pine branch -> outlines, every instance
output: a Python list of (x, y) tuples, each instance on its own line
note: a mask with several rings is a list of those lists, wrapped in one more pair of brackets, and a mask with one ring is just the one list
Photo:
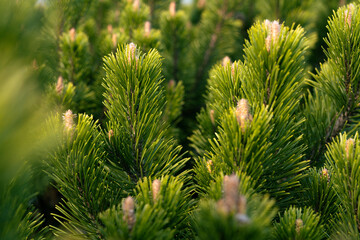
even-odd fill
[[(359, 64), (358, 59), (354, 57), (354, 53), (358, 51), (357, 46), (354, 42), (357, 34), (351, 27), (357, 24), (357, 7), (351, 4), (346, 7), (339, 9), (330, 20), (328, 25), (329, 33), (326, 41), (328, 48), (325, 52), (328, 58), (327, 63), (321, 66), (321, 69), (315, 77), (317, 82), (311, 82), (311, 84), (330, 96), (333, 100), (334, 107), (337, 109), (337, 112), (332, 118), (327, 127), (320, 145), (312, 150), (311, 159), (314, 159), (318, 153), (323, 153), (326, 145), (330, 143), (333, 137), (339, 134), (342, 130), (346, 128), (349, 122), (357, 113), (357, 106), (359, 98), (359, 84), (357, 79)], [(341, 53), (339, 56), (335, 53)]]
[(103, 236), (99, 229), (100, 224), (98, 214), (110, 206), (113, 201), (116, 202), (118, 195), (123, 190), (115, 189), (111, 189), (110, 185), (107, 181), (109, 174), (102, 161), (105, 155), (103, 151), (97, 124), (89, 117), (81, 114), (75, 127), (74, 116), (69, 109), (64, 116), (64, 141), (60, 146), (48, 163), (49, 166), (48, 173), (55, 182), (55, 186), (64, 197), (63, 202), (56, 207), (60, 211), (61, 215), (53, 214), (67, 230), (57, 229), (57, 234), (61, 235), (66, 234), (72, 234), (103, 239)]
[(256, 194), (251, 194), (251, 189), (247, 189), (239, 188), (247, 185), (247, 178), (240, 174), (240, 179), (234, 174), (220, 177), (216, 179), (213, 186), (216, 187), (212, 190), (216, 198), (201, 199), (199, 206), (199, 210), (195, 213), (195, 227), (199, 239), (234, 239), (238, 240), (247, 239), (262, 239), (266, 238), (266, 232), (268, 232), (272, 220), (276, 212), (274, 205), (274, 201), (270, 199), (267, 195), (263, 196)]
[(199, 85), (203, 78), (204, 72), (208, 65), (211, 57), (211, 55), (215, 48), (220, 34), (225, 22), (228, 18), (232, 16), (232, 12), (228, 12), (228, 0), (224, 0), (223, 5), (222, 3), (222, 8), (220, 11), (219, 16), (217, 16), (219, 20), (216, 24), (214, 31), (211, 36), (208, 45), (207, 49), (204, 54), (203, 60), (201, 61), (200, 65), (197, 70), (195, 76), (195, 82), (193, 86), (192, 91), (193, 91), (199, 88)]
[(320, 216), (313, 212), (310, 208), (305, 208), (303, 209), (299, 208), (291, 207), (285, 211), (283, 216), (280, 219), (280, 221), (274, 224), (274, 228), (272, 236), (272, 239), (315, 239), (320, 239), (324, 238), (324, 231), (323, 226), (319, 223), (320, 219)]
[(188, 19), (184, 11), (176, 11), (176, 6), (174, 2), (172, 2), (169, 7), (169, 11), (164, 12), (161, 16), (160, 26), (161, 34), (161, 39), (162, 53), (165, 59), (164, 64), (164, 74), (166, 79), (173, 80), (176, 82), (181, 81), (179, 80), (185, 81), (188, 76), (187, 72), (190, 66), (188, 59), (189, 54), (187, 50), (189, 44), (191, 40), (191, 33), (189, 27), (187, 27), (187, 23)]
[(357, 237), (360, 231), (359, 224), (359, 217), (360, 219), (358, 208), (360, 200), (358, 191), (356, 186), (359, 178), (360, 177), (357, 170), (360, 162), (358, 157), (359, 151), (359, 142), (357, 133), (353, 138), (348, 138), (346, 134), (341, 134), (332, 143), (328, 145), (328, 150), (325, 155), (328, 167), (332, 173), (331, 177), (334, 184), (334, 188), (339, 198), (341, 204), (342, 212), (339, 216), (339, 220), (337, 225), (333, 224), (337, 231), (333, 231), (335, 236), (343, 238), (346, 236)]
[(166, 173), (175, 173), (179, 171), (187, 159), (181, 159), (180, 151), (181, 147), (176, 145), (174, 140), (170, 137), (166, 136), (166, 130), (168, 127), (168, 123), (163, 121), (163, 112), (165, 109), (165, 97), (162, 83), (160, 55), (154, 50), (150, 51), (147, 55), (143, 54), (136, 48), (134, 44), (130, 44), (124, 48), (119, 48), (116, 55), (111, 55), (105, 59), (105, 69), (107, 74), (104, 85), (106, 89), (105, 97), (108, 99), (104, 103), (108, 110), (107, 115), (110, 121), (108, 131), (114, 131), (114, 141), (120, 144), (115, 146), (112, 142), (109, 147), (112, 148), (115, 155), (110, 158), (113, 165), (117, 165), (129, 172), (128, 173), (135, 182), (140, 178), (146, 176), (160, 176)]

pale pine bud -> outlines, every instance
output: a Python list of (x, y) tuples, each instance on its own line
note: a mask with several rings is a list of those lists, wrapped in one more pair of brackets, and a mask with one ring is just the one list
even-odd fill
[(348, 24), (349, 27), (351, 27), (351, 19), (353, 14), (354, 8), (355, 8), (353, 4), (349, 4), (347, 8), (347, 10), (345, 10), (345, 24)]
[(135, 216), (134, 211), (135, 205), (134, 200), (133, 198), (129, 196), (124, 200), (123, 207), (123, 219), (126, 223), (127, 222), (129, 229), (133, 229), (132, 228), (135, 222)]
[(187, 30), (188, 29), (192, 28), (192, 25), (190, 21), (187, 21), (186, 26)]
[(246, 211), (246, 203), (247, 201), (245, 197), (241, 195), (240, 195), (238, 199), (238, 207), (236, 217), (236, 219), (238, 222), (243, 224), (248, 223), (250, 222), (250, 218), (247, 216)]
[(197, 4), (197, 8), (199, 9), (203, 9), (204, 8), (206, 4), (206, 0), (198, 0)]
[(32, 66), (34, 70), (38, 70), (39, 67), (38, 66), (36, 59), (34, 59), (32, 63)]
[(173, 17), (176, 15), (176, 3), (173, 1), (172, 1), (169, 6), (169, 8), (170, 16)]
[(144, 27), (144, 33), (145, 37), (148, 37), (150, 34), (151, 29), (151, 25), (150, 21), (146, 21)]
[(271, 27), (271, 38), (275, 43), (278, 39), (280, 34), (280, 32), (281, 27), (278, 21), (273, 21)]
[(133, 3), (133, 11), (138, 11), (140, 6), (140, 0), (134, 0)]
[(71, 42), (74, 42), (76, 37), (76, 32), (75, 28), (71, 28), (70, 31), (70, 38)]
[(212, 109), (211, 108), (209, 115), (210, 115), (210, 119), (212, 124), (215, 125), (215, 111)]
[(272, 24), (267, 18), (264, 22), (265, 27), (268, 34), (266, 38), (265, 37), (265, 42), (266, 48), (268, 52), (270, 51), (271, 43), (271, 28)]
[(161, 181), (157, 179), (155, 179), (152, 184), (152, 189), (153, 199), (155, 202), (158, 198), (158, 196), (160, 192), (161, 185)]
[(265, 20), (265, 26), (268, 33), (268, 34), (265, 40), (265, 43), (267, 51), (269, 52), (271, 48), (271, 44), (272, 42), (274, 43), (278, 41), (280, 35), (281, 27), (278, 21), (276, 21), (270, 22), (269, 20)]
[(268, 35), (265, 40), (265, 43), (267, 51), (269, 52), (271, 47), (271, 37), (272, 36)]
[(108, 26), (107, 24), (107, 30), (109, 34), (112, 34), (113, 32), (113, 27), (110, 23)]
[(114, 132), (111, 128), (108, 133), (109, 142), (111, 142), (111, 140), (114, 135)]
[(126, 216), (133, 216), (134, 214), (134, 210), (135, 206), (134, 199), (130, 196), (129, 196), (124, 200), (123, 209), (123, 214)]
[(75, 113), (74, 115), (70, 109), (66, 111), (63, 116), (64, 123), (65, 129), (67, 132), (71, 132), (73, 130), (75, 126), (74, 119), (76, 116), (76, 115)]
[(175, 86), (175, 80), (171, 79), (168, 84), (168, 89), (173, 89)]
[(214, 32), (211, 36), (211, 42), (216, 42), (216, 41), (218, 37), (218, 34), (217, 36)]
[[(120, 11), (118, 8), (116, 11), (115, 9), (115, 14), (114, 18), (117, 19), (120, 17)], [(129, 2), (129, 1), (128, 0), (128, 2)]]
[(330, 177), (327, 169), (325, 168), (323, 169), (321, 175), (322, 173), (322, 177), (326, 178), (328, 182), (330, 179)]
[(239, 181), (238, 177), (234, 174), (232, 174), (232, 175), (224, 177), (224, 181), (223, 185), (224, 189), (224, 199), (225, 203), (228, 208), (228, 210), (232, 212), (236, 210), (238, 206), (238, 195)]
[(245, 214), (236, 214), (236, 220), (241, 224), (245, 224), (250, 223), (250, 218)]
[(241, 195), (240, 197), (239, 195), (238, 204), (238, 213), (241, 214), (246, 214), (246, 205), (247, 201), (245, 197)]
[(347, 10), (349, 9), (345, 10), (344, 15), (345, 16), (344, 19), (346, 25), (347, 23), (350, 28), (351, 24), (351, 12), (350, 12)]
[(231, 61), (229, 57), (227, 56), (225, 56), (222, 60), (222, 66), (226, 67), (227, 65), (231, 64)]
[(129, 63), (131, 62), (134, 57), (135, 59), (135, 55), (136, 45), (133, 43), (131, 43), (127, 45), (126, 51)]
[(224, 199), (220, 199), (217, 203), (217, 210), (223, 213), (226, 213), (227, 215), (228, 211), (229, 211)]
[(112, 34), (112, 42), (114, 49), (117, 45), (117, 35), (116, 34)]
[(236, 110), (236, 117), (239, 124), (243, 132), (244, 132), (249, 122), (250, 123), (252, 120), (252, 116), (250, 112), (250, 107), (248, 102), (246, 99), (242, 99), (238, 102)]
[(272, 24), (267, 18), (264, 23), (265, 23), (265, 27), (268, 32), (271, 32), (271, 26)]
[(350, 138), (346, 140), (345, 153), (346, 151), (346, 158), (349, 158), (350, 154), (350, 149), (351, 151), (354, 147), (354, 144), (355, 142), (353, 138)]
[(303, 223), (302, 219), (296, 219), (295, 226), (296, 224), (295, 228), (296, 226), (296, 232), (298, 235), (303, 227)]
[(212, 160), (208, 160), (206, 164), (207, 169), (211, 175), (212, 172), (212, 168), (211, 170), (213, 164)]
[(59, 96), (63, 91), (64, 87), (63, 79), (62, 76), (59, 76), (57, 82), (56, 87), (56, 91)]
[(234, 63), (236, 62), (232, 63), (231, 68), (231, 74), (234, 78), (235, 77), (235, 73), (236, 63)]

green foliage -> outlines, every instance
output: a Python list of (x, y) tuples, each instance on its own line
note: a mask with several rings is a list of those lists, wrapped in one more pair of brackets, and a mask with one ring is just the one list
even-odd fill
[[(125, 211), (121, 211), (120, 207), (115, 207), (106, 211), (100, 215), (100, 219), (102, 219), (105, 225), (101, 229), (106, 239), (130, 239), (134, 240), (149, 239), (162, 239), (164, 240), (169, 239), (173, 239), (174, 232), (169, 229), (170, 228), (165, 228), (166, 222), (167, 224), (166, 213), (161, 209), (159, 210), (151, 207), (151, 206), (147, 204), (141, 207), (136, 206), (136, 209), (134, 219), (137, 219), (131, 227), (130, 227), (126, 221), (126, 216), (124, 212)], [(124, 202), (123, 205), (124, 208)]]
[(159, 22), (162, 20), (161, 15), (168, 7), (171, 2), (175, 2), (173, 3), (178, 4), (182, 1), (178, 0), (173, 1), (169, 0), (147, 0), (143, 2), (145, 2), (148, 4), (150, 11), (150, 19), (153, 24), (157, 27), (159, 26)]
[(279, 26), (276, 21), (272, 22), (266, 21), (262, 23), (256, 23), (249, 31), (249, 40), (246, 41), (244, 50), (245, 56), (246, 76), (242, 84), (245, 98), (254, 103), (268, 105), (274, 109), (275, 116), (281, 116), (292, 115), (296, 113), (305, 88), (306, 69), (307, 41), (304, 35), (304, 31), (302, 27), (290, 28), (283, 25)]
[(16, 239), (45, 239), (45, 235), (48, 231), (48, 227), (44, 227), (44, 218), (35, 208), (31, 203), (34, 196), (34, 187), (32, 183), (32, 176), (34, 173), (29, 170), (30, 166), (27, 163), (17, 174), (17, 175), (6, 188), (6, 190), (2, 191), (0, 197), (0, 233), (1, 239), (7, 240)]
[(219, 125), (219, 120), (221, 117), (221, 113), (224, 113), (228, 109), (235, 106), (242, 96), (241, 85), (241, 80), (243, 76), (244, 67), (242, 62), (238, 61), (233, 63), (231, 66), (227, 65), (215, 65), (209, 73), (210, 77), (208, 81), (206, 100), (206, 109), (202, 109), (197, 116), (198, 125), (198, 129), (194, 130), (193, 135), (189, 138), (191, 142), (190, 146), (194, 149), (193, 153), (200, 155), (203, 155), (205, 150), (210, 150), (210, 144), (208, 144), (208, 139), (212, 139), (214, 137)]
[(185, 86), (189, 86), (191, 95), (195, 89), (203, 90), (205, 85), (205, 80), (208, 75), (207, 73), (212, 65), (225, 56), (231, 54), (235, 49), (237, 37), (241, 23), (239, 20), (232, 18), (234, 12), (240, 4), (240, 1), (207, 1), (205, 10), (204, 11), (200, 23), (197, 27), (195, 38), (196, 39), (192, 42), (191, 51), (193, 61), (192, 63), (196, 68), (193, 77), (193, 82), (185, 82)]
[[(40, 131), (40, 124), (43, 116), (42, 109), (35, 110), (38, 106), (40, 98), (37, 95), (37, 91), (33, 83), (33, 77), (29, 71), (16, 71), (19, 67), (24, 68), (24, 64), (7, 64), (0, 60), (0, 66), (2, 66), (0, 73), (1, 82), (0, 97), (0, 114), (1, 118), (0, 127), (0, 154), (1, 158), (0, 165), (1, 172), (0, 177), (0, 189), (3, 190), (4, 184), (9, 182), (15, 175), (17, 171), (24, 161), (30, 157), (34, 150), (37, 150), (33, 140)], [(24, 84), (29, 81), (28, 85)]]
[[(317, 75), (314, 76), (315, 80), (310, 82), (317, 90), (321, 95), (325, 95), (325, 101), (331, 109), (329, 113), (317, 119), (321, 125), (319, 131), (314, 132), (320, 136), (321, 145), (319, 146), (316, 141), (311, 142), (312, 150), (311, 157), (319, 157), (317, 153), (322, 154), (325, 149), (325, 144), (330, 142), (333, 137), (343, 130), (353, 133), (358, 129), (358, 98), (359, 60), (357, 59), (359, 48), (357, 40), (359, 36), (358, 27), (360, 20), (358, 12), (358, 6), (354, 4), (350, 4), (345, 7), (340, 8), (332, 17), (329, 21), (328, 28), (329, 32), (325, 41), (328, 47), (325, 51), (328, 60), (321, 66), (320, 70), (317, 70)], [(313, 103), (308, 104), (313, 106), (319, 108), (319, 101), (315, 98)], [(308, 113), (308, 118), (315, 118), (316, 112)]]
[[(238, 121), (239, 117), (235, 110), (231, 110), (223, 116), (220, 123), (218, 132), (213, 140), (209, 140), (211, 147), (211, 151), (206, 151), (203, 158), (200, 157), (196, 158), (196, 165), (194, 170), (196, 174), (196, 179), (200, 189), (205, 189), (210, 179), (214, 179), (219, 173), (230, 174), (235, 171), (241, 171), (252, 177), (259, 189), (265, 190), (278, 199), (280, 206), (291, 200), (290, 192), (294, 193), (299, 185), (299, 181), (302, 177), (301, 173), (307, 166), (306, 162), (298, 158), (293, 160), (290, 165), (290, 158), (282, 159), (276, 156), (276, 152), (279, 151), (278, 142), (267, 141), (272, 138), (274, 126), (272, 122), (273, 116), (265, 107), (254, 110), (254, 116), (251, 122), (244, 126)], [(285, 146), (284, 150), (288, 151)]]
[(64, 14), (63, 19), (64, 23), (68, 24), (72, 26), (76, 25), (82, 18), (89, 9), (91, 5), (91, 1), (89, 0), (73, 0), (70, 5), (70, 0), (61, 0), (54, 3), (56, 4), (58, 8), (61, 8), (61, 12)]
[[(202, 198), (211, 199), (218, 201), (223, 197), (223, 188), (224, 178), (226, 178), (226, 175), (220, 174), (220, 175), (215, 178), (215, 179), (210, 181), (210, 184), (209, 184), (205, 194), (201, 195)], [(236, 172), (236, 174), (235, 174), (239, 179), (239, 185), (237, 190), (239, 194), (243, 195), (247, 198), (251, 197), (255, 193), (254, 189), (256, 189), (254, 182), (251, 178), (244, 173), (242, 172)]]
[[(264, 19), (281, 20), (279, 21), (284, 22), (287, 24), (295, 23), (305, 28), (308, 37), (311, 41), (310, 47), (313, 47), (317, 40), (316, 25), (318, 25), (320, 20), (324, 17), (324, 13), (326, 9), (325, 5), (325, 1), (319, 0), (321, 1), (307, 0), (303, 1), (299, 0), (288, 2), (281, 0), (275, 0), (265, 1), (261, 0), (256, 2), (256, 8), (259, 12), (259, 15)], [(329, 15), (327, 13), (325, 16)]]
[(181, 81), (177, 83), (174, 81), (170, 81), (167, 86), (166, 97), (166, 107), (164, 111), (164, 115), (165, 121), (167, 121), (173, 125), (175, 125), (179, 119), (181, 115), (182, 106), (184, 103), (183, 99), (184, 95), (184, 87)]
[(302, 113), (306, 120), (304, 123), (304, 140), (308, 148), (306, 152), (306, 156), (310, 159), (316, 160), (316, 162), (311, 162), (315, 165), (323, 165), (323, 153), (326, 143), (326, 141), (329, 136), (331, 128), (332, 127), (331, 122), (333, 118), (336, 114), (336, 110), (333, 108), (324, 108), (324, 106), (331, 106), (334, 104), (331, 98), (327, 95), (315, 88), (313, 94), (309, 91), (305, 100), (305, 104), (303, 106)]
[(62, 215), (55, 215), (56, 219), (62, 223), (63, 229), (58, 228), (56, 235), (60, 235), (69, 232), (75, 235), (83, 235), (90, 238), (101, 238), (101, 234), (98, 229), (99, 224), (98, 214), (108, 208), (112, 202), (125, 195), (120, 189), (110, 189), (109, 185), (107, 182), (108, 171), (105, 167), (104, 162), (104, 153), (99, 132), (98, 127), (91, 117), (84, 115), (79, 115), (77, 125), (74, 127), (74, 116), (69, 109), (64, 115), (64, 131), (63, 138), (52, 158), (50, 159), (48, 172), (56, 184), (55, 185), (64, 198), (57, 208)]
[(70, 109), (76, 109), (75, 105), (76, 105), (74, 101), (76, 92), (76, 87), (70, 82), (68, 83), (64, 83), (64, 79), (60, 76), (56, 84), (50, 85), (47, 91), (46, 98), (48, 105), (55, 109), (55, 111), (60, 112), (65, 112), (65, 110)]
[(227, 215), (217, 209), (216, 203), (212, 201), (204, 202), (201, 204), (197, 213), (197, 223), (196, 228), (198, 236), (197, 239), (263, 239), (267, 239), (267, 235), (269, 232), (269, 227), (273, 216), (275, 212), (268, 208), (273, 204), (268, 198), (263, 198), (265, 199), (254, 201), (249, 207), (248, 214), (250, 219), (248, 223), (240, 223), (235, 214)]
[[(40, 98), (36, 82), (36, 75), (32, 69), (28, 67), (32, 59), (32, 56), (38, 47), (39, 42), (34, 37), (34, 31), (39, 31), (41, 25), (39, 12), (33, 7), (33, 1), (29, 1), (25, 3), (17, 4), (5, 1), (0, 1), (0, 32), (1, 36), (7, 36), (0, 39), (0, 48), (3, 49), (0, 60), (0, 119), (0, 193), (4, 188), (4, 184), (8, 184), (15, 175), (22, 163), (28, 159), (35, 149), (36, 145), (32, 142), (39, 132), (43, 116), (43, 109), (39, 108)], [(23, 30), (19, 29), (19, 25), (24, 26)], [(13, 15), (12, 12), (18, 12), (19, 15)]]
[(316, 168), (312, 168), (307, 171), (307, 175), (301, 182), (303, 190), (298, 198), (302, 200), (300, 206), (303, 207), (311, 207), (315, 212), (319, 214), (320, 218), (320, 223), (326, 228), (328, 232), (331, 232), (332, 223), (336, 223), (336, 214), (339, 210), (339, 197), (336, 192), (334, 188), (334, 181), (330, 172), (325, 168), (317, 170)]
[(187, 27), (187, 17), (184, 11), (177, 11), (173, 17), (171, 13), (166, 11), (162, 15), (160, 23), (161, 37), (161, 42), (162, 56), (167, 60), (164, 63), (164, 75), (166, 79), (170, 80), (172, 79), (177, 82), (177, 81), (181, 80), (185, 81), (187, 77), (191, 74), (191, 65), (187, 58), (188, 54), (187, 48), (191, 41), (189, 27)]
[(189, 216), (190, 212), (194, 206), (194, 200), (191, 199), (191, 188), (184, 186), (183, 180), (176, 177), (166, 176), (151, 182), (150, 178), (141, 179), (136, 186), (135, 193), (136, 205), (130, 196), (123, 201), (121, 209), (120, 206), (111, 208), (100, 214), (100, 218), (104, 224), (102, 231), (107, 239), (182, 239), (190, 234), (189, 221)]
[(309, 208), (300, 209), (302, 208), (291, 207), (284, 212), (283, 216), (281, 216), (280, 221), (274, 224), (273, 235), (272, 234), (273, 239), (302, 239), (307, 240), (318, 239), (322, 239), (324, 236), (323, 226), (319, 223), (320, 217)]
[(181, 119), (182, 108), (184, 103), (183, 98), (184, 100), (184, 94), (185, 92), (184, 87), (182, 81), (175, 83), (175, 81), (171, 80), (168, 84), (166, 90), (166, 104), (163, 116), (164, 121), (168, 122), (170, 125), (167, 131), (169, 132), (168, 135), (171, 136), (179, 137), (179, 132), (180, 130), (176, 127), (179, 122)]
[[(0, 239), (291, 239), (358, 239), (360, 226), (358, 181), (359, 117), (359, 54), (360, 22), (357, 3), (343, 6), (329, 19), (324, 55), (320, 54), (327, 18), (333, 9), (350, 1), (278, 0), (199, 0), (187, 5), (167, 0), (89, 0), (0, 1), (0, 47), (1, 51), (0, 69)], [(317, 67), (325, 54), (326, 59), (314, 73), (307, 72)], [(57, 209), (45, 209), (43, 203), (54, 205)], [(55, 192), (47, 190), (51, 183)]]
[(175, 235), (177, 239), (183, 239), (186, 235), (190, 235), (189, 231), (190, 231), (189, 219), (190, 213), (194, 206), (195, 202), (192, 198), (191, 200), (192, 194), (191, 187), (185, 186), (183, 180), (173, 177), (165, 176), (152, 182), (147, 178), (140, 180), (136, 188), (136, 199), (139, 205), (144, 206), (148, 204), (155, 209), (162, 209), (165, 213), (165, 215), (168, 220), (166, 227), (175, 230)]
[(126, 5), (123, 10), (123, 12), (120, 17), (121, 28), (123, 26), (125, 33), (129, 36), (130, 40), (133, 36), (133, 30), (143, 26), (143, 24), (146, 20), (148, 15), (148, 7), (144, 4), (141, 3), (141, 1), (127, 1)]
[(138, 29), (134, 32), (134, 36), (133, 39), (143, 51), (147, 52), (151, 49), (154, 49), (159, 48), (159, 45), (160, 31), (158, 30), (151, 29), (150, 24), (150, 22), (146, 22), (144, 28), (140, 29)]
[[(264, 131), (269, 127), (269, 123), (272, 116), (264, 108), (259, 110), (257, 114), (255, 114), (250, 126), (244, 131), (237, 120), (235, 110), (228, 111), (223, 117), (217, 137), (213, 141), (209, 139), (211, 146), (211, 151), (205, 153), (205, 158), (197, 158), (197, 166), (195, 169), (197, 182), (202, 187), (206, 187), (208, 183), (205, 179), (216, 177), (220, 173), (229, 174), (237, 170), (244, 172), (248, 175), (256, 177), (255, 181), (260, 177), (263, 171), (262, 164), (269, 156), (264, 154), (269, 145), (266, 141), (272, 131)], [(211, 159), (211, 173), (209, 170), (207, 164)], [(256, 133), (253, 129), (257, 129)]]
[(63, 34), (60, 38), (60, 50), (61, 48), (60, 57), (60, 72), (62, 76), (70, 82), (77, 83), (82, 82), (86, 83), (90, 80), (88, 79), (89, 75), (90, 68), (89, 55), (89, 44), (87, 36), (82, 32), (77, 31), (73, 28), (67, 33)]
[(119, 166), (130, 174), (131, 178), (135, 180), (145, 176), (158, 177), (165, 174), (178, 173), (186, 161), (180, 154), (181, 147), (176, 145), (175, 141), (167, 136), (164, 130), (168, 124), (162, 120), (162, 112), (165, 107), (165, 97), (162, 82), (160, 55), (156, 51), (152, 50), (146, 56), (137, 49), (133, 43), (124, 47), (119, 48), (115, 56), (114, 53), (105, 59), (105, 64), (106, 76), (104, 86), (106, 90), (105, 96), (106, 100), (104, 104), (108, 110), (106, 113), (109, 119), (108, 130), (114, 130), (114, 142), (119, 143), (115, 145), (110, 143), (110, 152), (113, 165)]
[[(201, 187), (206, 186), (209, 177), (200, 176), (210, 174), (206, 170), (206, 162), (211, 160), (215, 168), (214, 174), (224, 171), (225, 175), (237, 170), (244, 171), (256, 181), (260, 179), (257, 184), (277, 198), (279, 206), (285, 206), (294, 196), (288, 196), (290, 192), (294, 193), (299, 191), (299, 181), (303, 176), (301, 172), (307, 168), (307, 162), (302, 159), (306, 147), (302, 141), (301, 129), (304, 119), (297, 115), (305, 86), (305, 79), (306, 75), (303, 70), (306, 66), (306, 42), (303, 29), (299, 27), (295, 29), (281, 26), (276, 22), (266, 21), (262, 24), (258, 23), (250, 29), (249, 34), (250, 40), (246, 42), (244, 63), (236, 62), (231, 66), (225, 62), (222, 67), (217, 65), (211, 72), (211, 76), (209, 81), (206, 110), (202, 110), (198, 116), (199, 128), (190, 139), (195, 150), (200, 155), (196, 161), (196, 172), (200, 174), (197, 178)], [(235, 117), (235, 109), (229, 114), (224, 114), (228, 108), (232, 108), (245, 96), (255, 111), (248, 111), (252, 119), (249, 127), (241, 126), (240, 115)], [(238, 105), (237, 111), (242, 111)]]
[(325, 38), (327, 33), (326, 28), (328, 18), (332, 13), (332, 11), (345, 4), (354, 1), (324, 0), (295, 0), (291, 1), (277, 0), (258, 0), (255, 4), (255, 11), (258, 13), (257, 18), (263, 19), (278, 20), (286, 24), (290, 24), (294, 23), (303, 27), (307, 31), (305, 33), (309, 40), (309, 47), (312, 52), (312, 55), (309, 60), (312, 64), (316, 66), (325, 58), (321, 48), (324, 44), (323, 38)]
[(0, 3), (1, 10), (0, 27), (0, 35), (3, 36), (1, 40), (2, 57), (1, 61), (8, 61), (12, 60), (17, 61), (31, 61), (39, 48), (41, 41), (36, 37), (36, 33), (40, 32), (42, 25), (41, 18), (42, 14), (41, 10), (35, 6), (35, 0), (23, 1), (15, 2), (2, 0)]
[[(353, 109), (356, 102), (358, 87), (359, 70), (360, 63), (357, 57), (360, 50), (357, 39), (360, 33), (358, 29), (360, 22), (360, 16), (358, 13), (358, 5), (351, 4), (338, 10), (336, 14), (330, 19), (328, 27), (329, 33), (326, 42), (328, 48), (325, 52), (328, 59), (328, 63), (334, 73), (335, 72), (338, 74), (333, 74), (333, 81), (320, 75), (318, 79), (320, 85), (326, 93), (333, 98), (338, 100), (337, 103), (340, 108), (343, 107), (348, 111)], [(324, 74), (328, 76), (329, 69), (327, 69)], [(338, 87), (333, 86), (337, 81)]]
[(334, 235), (338, 238), (357, 238), (359, 235), (359, 224), (360, 216), (358, 211), (360, 196), (358, 187), (359, 177), (360, 179), (359, 168), (360, 160), (359, 155), (360, 147), (357, 133), (353, 138), (348, 138), (347, 134), (340, 134), (335, 141), (328, 145), (328, 149), (325, 154), (328, 166), (332, 173), (331, 178), (333, 182), (335, 191), (339, 198), (341, 205), (340, 224), (335, 224), (336, 228)]
[(91, 68), (90, 70), (91, 62), (90, 64), (89, 44), (87, 36), (82, 32), (77, 32), (73, 27), (69, 32), (60, 37), (60, 73), (65, 80), (66, 83), (72, 83), (76, 86), (75, 90), (75, 94), (72, 100), (72, 105), (76, 107), (75, 110), (80, 112), (92, 110), (90, 109), (94, 107), (95, 97), (95, 93), (89, 88), (90, 78)]
[[(238, 187), (231, 185), (235, 182), (229, 183), (233, 180), (234, 175), (230, 176), (225, 176), (223, 189), (218, 189), (218, 195), (224, 192), (223, 198), (216, 201), (214, 199), (208, 200), (204, 199), (200, 203), (199, 209), (195, 213), (195, 220), (194, 224), (198, 235), (197, 239), (267, 239), (270, 229), (272, 219), (276, 213), (276, 209), (274, 207), (274, 201), (270, 200), (268, 196), (261, 196), (256, 194), (252, 195), (249, 198), (239, 194)], [(239, 185), (244, 185), (241, 181)]]
[(44, 106), (41, 102), (40, 93), (36, 80), (37, 76), (29, 65), (39, 46), (39, 42), (36, 34), (41, 28), (41, 14), (38, 8), (34, 7), (34, 1), (9, 2), (0, 0), (0, 47), (2, 52), (0, 59), (0, 165), (0, 239), (8, 240), (17, 239), (44, 239), (47, 229), (42, 215), (34, 208), (33, 203), (36, 189), (32, 169), (37, 164), (38, 152), (42, 150), (47, 151), (52, 142), (50, 136), (43, 134), (41, 127), (44, 122)]

